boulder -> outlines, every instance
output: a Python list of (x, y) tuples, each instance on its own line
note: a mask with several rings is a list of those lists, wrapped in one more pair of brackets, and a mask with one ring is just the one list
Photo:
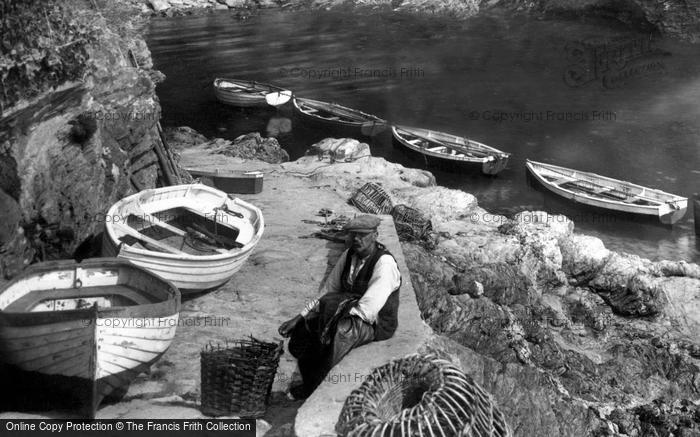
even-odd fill
[(606, 249), (602, 241), (598, 238), (590, 236), (580, 235), (572, 235), (567, 238), (561, 239), (559, 245), (562, 256), (562, 268), (564, 272), (569, 278), (569, 282), (575, 285), (581, 285), (585, 284), (593, 278), (602, 268), (610, 255), (610, 251)]
[(347, 138), (338, 139), (332, 138), (326, 138), (311, 146), (310, 152), (320, 157), (329, 156), (332, 161), (340, 161), (342, 162), (353, 161), (362, 157), (371, 156), (370, 148), (368, 144), (362, 143), (355, 139)]
[(149, 0), (149, 3), (155, 12), (161, 12), (166, 10), (170, 8), (170, 3), (166, 0)]
[(415, 190), (405, 195), (405, 203), (412, 207), (425, 212), (429, 214), (433, 223), (445, 222), (456, 219), (471, 212), (477, 205), (476, 198), (472, 195), (463, 191), (450, 189), (440, 186), (436, 186), (426, 190)]

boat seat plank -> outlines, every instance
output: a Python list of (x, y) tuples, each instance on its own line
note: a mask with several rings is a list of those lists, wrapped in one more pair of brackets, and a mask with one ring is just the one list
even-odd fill
[(172, 225), (150, 214), (143, 212), (140, 216), (146, 218), (148, 223), (153, 224), (169, 231), (177, 235), (182, 236), (186, 236), (186, 231)]
[(187, 255), (186, 253), (172, 247), (152, 238), (148, 237), (133, 229), (127, 226), (120, 224), (114, 223), (114, 228), (136, 239), (144, 242), (154, 247), (162, 250), (169, 253), (179, 255)]
[(555, 185), (559, 185), (568, 182), (577, 182), (577, 179), (572, 178), (567, 176), (561, 175), (553, 176), (555, 175), (546, 175), (546, 177), (551, 184)]

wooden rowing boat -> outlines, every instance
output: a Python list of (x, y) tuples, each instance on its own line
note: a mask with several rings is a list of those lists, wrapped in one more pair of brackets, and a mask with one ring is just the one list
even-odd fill
[(214, 82), (214, 89), (217, 99), (222, 103), (229, 105), (241, 107), (265, 107), (269, 105), (278, 106), (287, 102), (291, 97), (291, 91), (272, 85), (253, 81), (234, 79), (216, 78)]
[(54, 398), (57, 403), (46, 408), (78, 408), (85, 417), (94, 418), (97, 407), (105, 397), (122, 395), (135, 376), (147, 370), (170, 346), (176, 331), (180, 306), (180, 293), (174, 285), (123, 259), (109, 258), (95, 258), (77, 263), (73, 261), (52, 261), (31, 266), (0, 291), (0, 361), (6, 371), (2, 381), (3, 391), (16, 404), (33, 404), (27, 397)]
[(673, 224), (683, 217), (687, 209), (687, 198), (623, 181), (618, 180), (588, 172), (584, 172), (549, 164), (527, 160), (526, 166), (530, 173), (548, 190), (565, 198), (587, 205), (633, 214), (658, 217), (663, 224)]
[(310, 99), (294, 97), (293, 100), (294, 107), (296, 112), (305, 119), (325, 126), (359, 129), (362, 134), (368, 136), (373, 136), (382, 132), (386, 127), (386, 121), (376, 116), (361, 111), (336, 104)]
[(495, 175), (506, 168), (510, 155), (497, 149), (469, 139), (442, 132), (419, 128), (400, 126), (392, 126), (392, 132), (395, 142), (414, 152), (423, 156), (429, 164), (458, 164), (458, 167), (478, 165), (483, 173), (489, 175)]
[(113, 205), (106, 215), (103, 248), (103, 255), (123, 257), (174, 283), (184, 295), (210, 290), (227, 282), (241, 267), (261, 238), (264, 228), (263, 215), (257, 207), (238, 198), (231, 198), (223, 191), (201, 184), (191, 184), (145, 190), (125, 198)]
[(194, 177), (199, 179), (201, 183), (216, 188), (229, 194), (233, 193), (252, 194), (256, 194), (262, 191), (264, 175), (261, 171), (238, 171), (225, 169), (205, 170), (194, 168), (186, 168), (187, 171)]

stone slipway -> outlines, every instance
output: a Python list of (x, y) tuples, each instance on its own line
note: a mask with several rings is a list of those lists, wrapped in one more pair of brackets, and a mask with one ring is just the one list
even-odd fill
[(391, 216), (382, 216), (382, 223), (380, 227), (380, 241), (384, 243), (395, 257), (402, 275), (402, 285), (400, 290), (399, 325), (394, 337), (386, 341), (372, 343), (353, 350), (337, 365), (333, 368), (322, 384), (300, 408), (296, 417), (295, 432), (297, 436), (335, 436), (334, 427), (346, 398), (354, 388), (358, 387), (374, 368), (383, 364), (392, 359), (415, 353), (431, 333), (430, 328), (422, 321), (406, 264)]
[[(267, 224), (263, 239), (247, 264), (233, 281), (243, 291), (243, 284), (256, 290), (255, 294), (261, 299), (269, 299), (275, 308), (273, 312), (261, 316), (257, 323), (270, 325), (262, 330), (273, 336), (278, 325), (298, 312), (309, 298), (313, 297), (344, 248), (342, 244), (313, 238), (303, 239), (298, 238), (319, 230), (318, 226), (306, 224), (300, 220), (324, 220), (314, 215), (322, 208), (329, 208), (340, 214), (351, 217), (360, 212), (346, 203), (348, 199), (328, 187), (314, 185), (313, 178), (304, 176), (312, 174), (284, 170), (282, 166), (257, 162), (253, 163), (220, 155), (205, 155), (200, 147), (182, 151), (183, 167), (243, 169), (250, 170), (254, 167), (265, 172), (262, 194), (254, 195), (241, 195), (240, 197), (257, 205), (262, 209)], [(296, 436), (310, 437), (335, 435), (334, 428), (346, 398), (374, 368), (396, 358), (418, 352), (433, 332), (421, 319), (409, 272), (391, 216), (382, 216), (379, 240), (386, 245), (395, 257), (402, 275), (401, 297), (399, 311), (399, 326), (394, 337), (386, 341), (372, 343), (353, 350), (333, 369), (321, 385), (298, 410), (294, 426)], [(279, 380), (285, 380), (294, 371), (295, 360), (285, 350)]]

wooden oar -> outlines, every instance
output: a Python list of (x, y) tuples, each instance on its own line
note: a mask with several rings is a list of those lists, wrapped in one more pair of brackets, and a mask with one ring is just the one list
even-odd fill
[(152, 238), (148, 237), (133, 229), (128, 226), (117, 223), (113, 223), (113, 227), (118, 230), (136, 239), (146, 243), (152, 246), (169, 253), (179, 255), (188, 255), (181, 251), (170, 246), (160, 242)]

